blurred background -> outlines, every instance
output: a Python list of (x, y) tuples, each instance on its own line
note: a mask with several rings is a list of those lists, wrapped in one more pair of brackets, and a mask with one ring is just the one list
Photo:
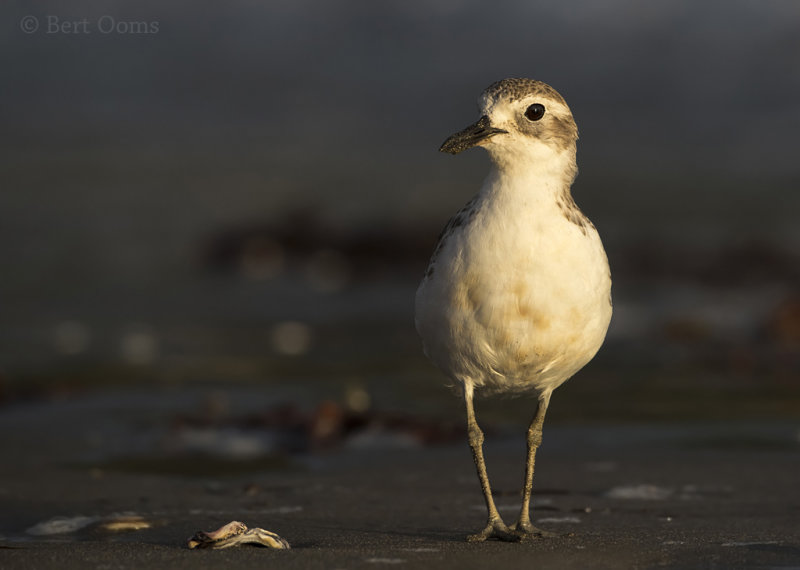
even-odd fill
[[(614, 276), (615, 315), (605, 347), (588, 367), (558, 391), (548, 419), (553, 423), (800, 419), (800, 159), (800, 4), (793, 0), (633, 2), (455, 1), (354, 2), (118, 2), (4, 2), (1, 9), (0, 164), (0, 414), (41, 404), (53, 418), (66, 409), (118, 421), (126, 412), (155, 431), (148, 445), (249, 454), (273, 445), (302, 449), (351, 436), (351, 441), (426, 442), (461, 436), (462, 404), (424, 357), (413, 326), (413, 295), (441, 227), (479, 188), (489, 162), (480, 150), (453, 158), (436, 152), (443, 139), (476, 119), (476, 98), (489, 83), (508, 76), (534, 77), (554, 85), (570, 103), (581, 130), (575, 198), (603, 235)], [(480, 403), (487, 425), (526, 424), (534, 404), (525, 398)], [(242, 426), (287, 426), (293, 435), (280, 441), (242, 436)], [(227, 440), (208, 426), (240, 429)]]

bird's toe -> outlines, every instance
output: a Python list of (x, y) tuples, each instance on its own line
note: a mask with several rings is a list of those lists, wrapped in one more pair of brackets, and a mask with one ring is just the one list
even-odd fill
[(540, 529), (534, 526), (528, 521), (519, 521), (511, 527), (511, 531), (523, 541), (534, 540), (544, 538), (554, 538), (559, 536), (559, 534), (553, 532)]
[(483, 530), (478, 533), (467, 536), (467, 542), (481, 542), (492, 539), (508, 542), (519, 542), (522, 537), (511, 531), (502, 520), (494, 520), (489, 522)]

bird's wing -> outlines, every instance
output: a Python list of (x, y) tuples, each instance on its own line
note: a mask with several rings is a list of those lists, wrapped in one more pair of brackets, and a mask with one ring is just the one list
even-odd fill
[(475, 215), (478, 210), (477, 202), (478, 194), (469, 201), (453, 216), (449, 220), (439, 235), (427, 268), (425, 274), (425, 278), (430, 277), (433, 273), (436, 260), (448, 238), (457, 228), (467, 225)]

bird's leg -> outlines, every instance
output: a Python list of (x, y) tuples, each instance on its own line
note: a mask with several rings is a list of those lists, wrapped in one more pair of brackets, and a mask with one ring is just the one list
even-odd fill
[(526, 465), (522, 504), (519, 518), (513, 529), (522, 537), (535, 537), (556, 536), (552, 533), (542, 531), (533, 526), (530, 519), (530, 505), (535, 464), (535, 458), (537, 450), (542, 440), (542, 429), (551, 394), (548, 392), (540, 396), (536, 413), (529, 427), (527, 434), (527, 445), (528, 451)]
[(500, 517), (493, 499), (484, 459), (482, 446), (484, 439), (484, 435), (477, 423), (473, 406), (473, 387), (468, 384), (464, 390), (466, 405), (469, 441), (488, 512), (488, 521), (486, 527), (480, 532), (467, 537), (468, 542), (478, 542), (493, 538), (501, 540), (514, 542), (519, 541), (520, 537), (512, 533)]

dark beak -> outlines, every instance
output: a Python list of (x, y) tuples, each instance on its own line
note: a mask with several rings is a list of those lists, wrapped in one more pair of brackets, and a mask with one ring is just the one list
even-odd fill
[(483, 115), (476, 123), (457, 133), (449, 137), (440, 147), (440, 152), (446, 152), (455, 155), (484, 141), (495, 135), (509, 132), (502, 129), (492, 127), (488, 116)]

